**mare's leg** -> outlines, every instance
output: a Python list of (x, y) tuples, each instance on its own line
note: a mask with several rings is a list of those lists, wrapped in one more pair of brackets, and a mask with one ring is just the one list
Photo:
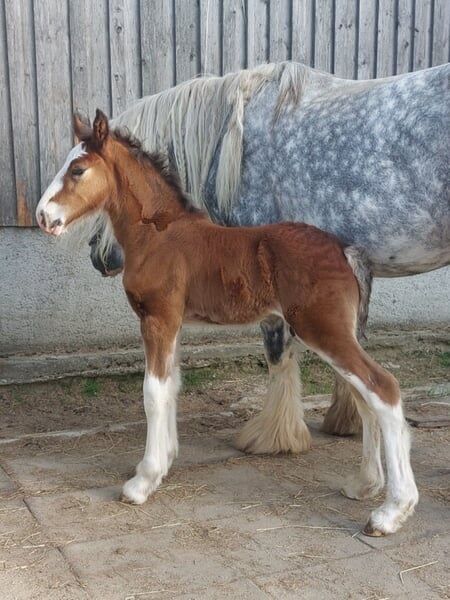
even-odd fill
[(309, 450), (311, 443), (311, 437), (304, 420), (304, 415), (301, 400), (301, 383), (297, 357), (292, 343), (293, 339), (286, 323), (281, 317), (271, 316), (261, 323), (261, 328), (263, 332), (265, 353), (269, 370), (269, 384), (265, 404), (261, 412), (246, 423), (235, 439), (236, 447), (248, 453), (261, 454), (275, 454), (283, 452), (299, 453)]
[(370, 535), (382, 535), (395, 532), (412, 512), (418, 501), (418, 494), (409, 458), (410, 445), (408, 428), (403, 413), (399, 385), (395, 378), (369, 357), (360, 346), (355, 337), (351, 311), (346, 315), (345, 306), (341, 305), (334, 316), (330, 311), (327, 315), (310, 309), (294, 319), (291, 324), (302, 341), (324, 359), (350, 384), (354, 387), (365, 403), (365, 408), (361, 403), (361, 415), (363, 419), (364, 457), (359, 475), (353, 482), (343, 488), (352, 497), (366, 497), (377, 493), (382, 486), (383, 480), (378, 447), (378, 429), (374, 421), (375, 416), (383, 434), (388, 479), (386, 499), (382, 506), (373, 511), (364, 531)]
[(325, 415), (321, 430), (329, 434), (343, 436), (352, 435), (361, 431), (361, 419), (359, 414), (356, 400), (353, 394), (352, 387), (338, 374), (336, 374), (332, 396), (332, 403)]
[(167, 320), (150, 317), (144, 317), (141, 322), (141, 328), (144, 340), (146, 359), (146, 368), (143, 386), (144, 405), (147, 421), (147, 436), (144, 456), (141, 462), (136, 466), (136, 475), (125, 483), (123, 490), (123, 499), (128, 502), (142, 504), (159, 485), (169, 469), (178, 451), (177, 429), (176, 422), (176, 397), (180, 387), (180, 376), (177, 358), (176, 339), (179, 327), (179, 323), (171, 324)]

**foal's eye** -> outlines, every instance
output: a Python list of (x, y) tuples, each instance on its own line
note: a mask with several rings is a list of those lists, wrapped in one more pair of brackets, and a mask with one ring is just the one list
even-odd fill
[(85, 169), (84, 169), (80, 167), (74, 167), (71, 171), (72, 176), (78, 177), (84, 174)]

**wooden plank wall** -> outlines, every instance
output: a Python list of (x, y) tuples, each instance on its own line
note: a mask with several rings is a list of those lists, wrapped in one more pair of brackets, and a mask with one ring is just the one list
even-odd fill
[(71, 115), (75, 108), (92, 116), (97, 106), (112, 115), (118, 115), (138, 97), (159, 91), (202, 73), (221, 74), (269, 61), (297, 60), (344, 77), (361, 79), (391, 75), (449, 62), (450, 0), (95, 0), (0, 0), (0, 137), (3, 143), (0, 158), (0, 226), (31, 226), (38, 198), (58, 169), (72, 144)]

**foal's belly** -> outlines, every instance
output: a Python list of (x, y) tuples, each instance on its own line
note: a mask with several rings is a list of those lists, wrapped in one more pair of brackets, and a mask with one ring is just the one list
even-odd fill
[(281, 309), (276, 305), (266, 307), (264, 310), (252, 310), (243, 308), (238, 311), (226, 310), (226, 307), (206, 312), (201, 310), (189, 309), (186, 310), (182, 321), (187, 324), (192, 324), (199, 323), (222, 326), (225, 325), (241, 325), (255, 323), (259, 322), (271, 314), (281, 314)]
[(281, 314), (281, 308), (276, 298), (268, 298), (264, 301), (254, 290), (249, 289), (246, 293), (230, 294), (226, 288), (220, 288), (215, 294), (210, 294), (209, 286), (205, 285), (202, 289), (195, 290), (194, 294), (191, 293), (186, 305), (183, 321), (187, 323), (202, 323), (220, 325), (240, 325), (258, 322), (273, 313)]

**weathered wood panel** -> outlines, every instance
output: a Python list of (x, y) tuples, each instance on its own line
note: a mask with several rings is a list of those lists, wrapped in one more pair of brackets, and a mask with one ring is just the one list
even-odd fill
[(379, 0), (378, 9), (377, 40), (376, 75), (376, 77), (384, 77), (393, 75), (395, 71), (394, 66), (394, 59), (395, 55), (393, 50), (395, 46), (395, 2), (392, 0)]
[(414, 7), (414, 0), (398, 0), (397, 29), (397, 47), (396, 70), (397, 74), (408, 72), (412, 69), (412, 59), (413, 37), (414, 25), (413, 21)]
[(111, 112), (110, 89), (111, 77), (109, 55), (109, 33), (108, 0), (97, 0), (93, 3), (89, 0), (70, 0), (69, 5), (70, 45), (72, 74), (73, 106), (74, 110), (80, 110), (89, 116), (92, 121), (95, 111), (98, 107), (107, 114)]
[(313, 67), (314, 61), (314, 34), (315, 30), (314, 7), (314, 0), (294, 0), (292, 10), (292, 59), (296, 61), (302, 62)]
[(256, 66), (269, 60), (269, 5), (268, 0), (248, 0), (247, 5), (248, 14), (247, 27), (247, 63), (250, 68)]
[(450, 4), (449, 0), (435, 0), (434, 9), (432, 56), (432, 65), (438, 65), (450, 61)]
[(246, 18), (245, 9), (245, 3), (241, 0), (223, 0), (223, 34), (222, 43), (223, 71), (224, 73), (236, 71), (246, 67), (246, 31), (245, 22)]
[(34, 3), (37, 84), (40, 158), (41, 192), (45, 189), (56, 174), (72, 145), (72, 108), (70, 66), (69, 33), (67, 4), (63, 2), (55, 3), (40, 1)]
[(175, 73), (174, 15), (172, 1), (150, 0), (141, 0), (140, 12), (141, 18), (141, 49), (142, 71), (142, 91), (143, 95), (153, 94), (173, 86), (176, 82)]
[(201, 31), (200, 40), (200, 55), (201, 73), (209, 75), (220, 75), (222, 71), (221, 40), (221, 0), (201, 0), (200, 7), (200, 25)]
[(13, 153), (12, 125), (11, 120), (9, 88), (8, 57), (4, 4), (0, 1), (0, 137), (2, 145), (2, 150), (0, 153), (0, 225), (5, 225), (9, 226), (17, 224), (15, 186), (15, 179)]
[(375, 77), (376, 69), (376, 54), (377, 32), (377, 3), (373, 0), (360, 0), (359, 9), (358, 53), (357, 68), (357, 79), (367, 79)]
[(39, 152), (37, 121), (35, 56), (34, 49), (34, 31), (31, 4), (31, 0), (18, 0), (5, 2), (6, 22), (16, 24), (14, 34), (7, 37), (8, 55), (15, 57), (15, 61), (9, 61), (9, 75), (12, 128), (14, 132), (14, 156), (16, 195), (16, 217), (18, 225), (29, 226), (33, 224), (35, 204), (40, 195)]
[(329, 72), (333, 72), (333, 0), (323, 0), (316, 2), (315, 17), (315, 42), (314, 65), (317, 68)]
[(292, 37), (291, 31), (292, 16), (291, 12), (292, 6), (290, 0), (271, 0), (270, 5), (270, 62), (276, 62), (291, 59)]
[(431, 65), (431, 32), (432, 0), (420, 0), (420, 2), (416, 2), (415, 8), (414, 33), (413, 71), (426, 68)]
[(176, 49), (176, 84), (197, 76), (200, 72), (200, 50), (199, 45), (200, 33), (198, 29), (199, 21), (199, 0), (175, 0), (175, 19), (176, 25), (175, 29)]
[(269, 61), (297, 60), (343, 77), (371, 78), (405, 72), (449, 61), (450, 0), (96, 0), (0, 0), (0, 134), (3, 150), (0, 156), (0, 225), (25, 225), (30, 223), (40, 192), (54, 176), (72, 143), (71, 116), (73, 108), (81, 109), (92, 117), (97, 106), (117, 116), (139, 96), (158, 92), (201, 73), (221, 74)]
[(125, 110), (133, 101), (141, 96), (140, 34), (139, 17), (139, 0), (109, 0), (109, 23), (111, 66), (111, 91), (112, 115), (116, 116)]
[(355, 77), (356, 63), (357, 41), (356, 35), (357, 23), (357, 0), (336, 0), (335, 9), (335, 39), (334, 62), (334, 71), (337, 76), (351, 78)]

